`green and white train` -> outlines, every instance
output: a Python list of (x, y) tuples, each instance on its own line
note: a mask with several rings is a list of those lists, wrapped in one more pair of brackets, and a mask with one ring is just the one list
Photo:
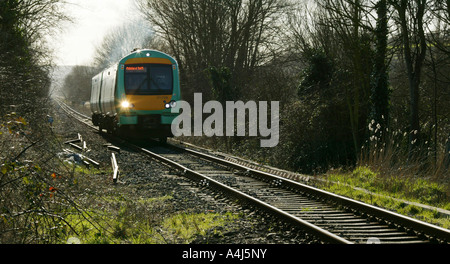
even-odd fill
[(177, 114), (170, 111), (181, 98), (178, 65), (175, 59), (164, 53), (154, 50), (143, 49), (133, 52), (122, 59), (116, 64), (93, 77), (92, 82), (90, 105), (92, 114), (93, 125), (99, 126), (100, 130), (106, 129), (108, 133), (123, 135), (136, 135), (157, 138), (164, 140), (172, 136), (171, 125)]

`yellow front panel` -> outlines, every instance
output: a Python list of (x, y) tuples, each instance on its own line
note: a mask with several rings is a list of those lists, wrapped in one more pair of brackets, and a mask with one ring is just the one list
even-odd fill
[(131, 109), (136, 110), (149, 111), (156, 110), (164, 110), (165, 106), (164, 101), (168, 103), (172, 100), (172, 95), (126, 95), (127, 101), (135, 106)]

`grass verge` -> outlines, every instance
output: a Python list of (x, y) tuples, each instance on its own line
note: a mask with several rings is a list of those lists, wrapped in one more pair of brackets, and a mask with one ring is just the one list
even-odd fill
[(331, 192), (384, 208), (424, 221), (441, 226), (445, 228), (450, 228), (450, 219), (448, 215), (443, 214), (437, 210), (429, 210), (413, 203), (418, 203), (447, 210), (450, 210), (450, 204), (447, 186), (421, 178), (385, 177), (379, 173), (374, 172), (369, 167), (356, 167), (352, 172), (330, 172), (323, 177), (326, 181), (318, 182), (318, 187)]

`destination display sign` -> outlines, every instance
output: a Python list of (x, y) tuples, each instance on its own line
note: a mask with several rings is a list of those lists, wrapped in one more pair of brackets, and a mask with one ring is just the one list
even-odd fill
[(147, 68), (143, 66), (126, 66), (126, 71), (129, 72), (147, 72)]

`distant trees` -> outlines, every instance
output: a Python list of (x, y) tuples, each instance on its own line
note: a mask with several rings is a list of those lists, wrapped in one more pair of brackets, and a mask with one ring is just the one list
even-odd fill
[(63, 93), (65, 97), (69, 100), (76, 102), (85, 102), (90, 100), (90, 94), (91, 96), (90, 90), (92, 82), (91, 81), (93, 76), (97, 74), (96, 68), (88, 66), (75, 65), (69, 74), (65, 77), (63, 87)]

